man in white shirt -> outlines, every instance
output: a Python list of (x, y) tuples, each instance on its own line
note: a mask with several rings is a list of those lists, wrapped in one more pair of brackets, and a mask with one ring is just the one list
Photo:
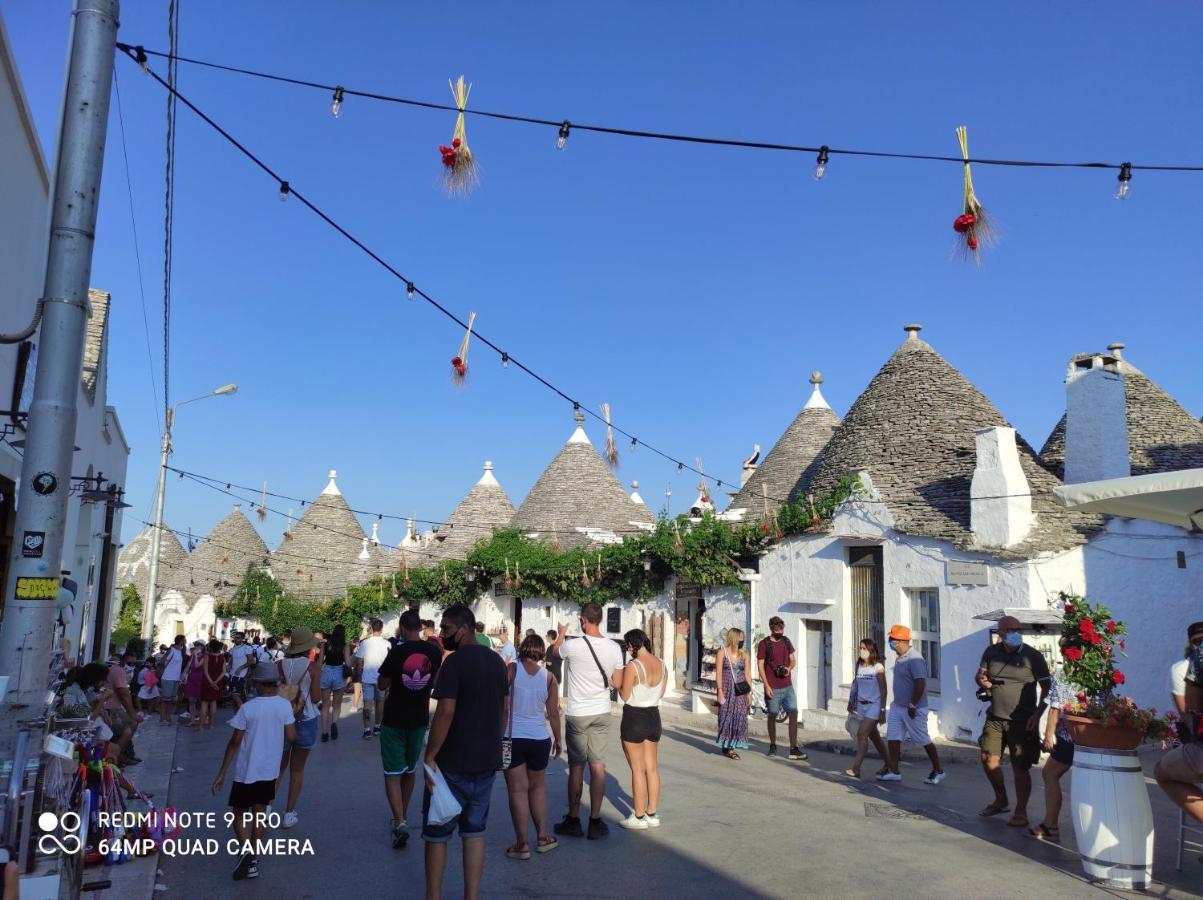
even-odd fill
[[(377, 690), (378, 674), (379, 668), (387, 657), (391, 647), (388, 641), (382, 637), (383, 621), (375, 618), (370, 621), (371, 635), (359, 643), (355, 656), (355, 665), (361, 679), (363, 704), (362, 709), (364, 729), (362, 738), (367, 739), (380, 733), (380, 726), (384, 710), (384, 693)], [(373, 711), (376, 717), (373, 723)]]
[(500, 639), (501, 645), (497, 652), (499, 653), (503, 661), (507, 666), (516, 659), (517, 654), (513, 643), (510, 638), (508, 628), (503, 626), (500, 632)]
[(182, 635), (177, 635), (173, 644), (166, 652), (162, 658), (161, 666), (157, 674), (160, 684), (160, 705), (160, 723), (171, 725), (185, 656), (186, 638)]
[(566, 742), (569, 764), (569, 810), (563, 821), (553, 826), (556, 834), (579, 837), (585, 835), (579, 816), (586, 762), (590, 771), (590, 816), (587, 834), (589, 839), (604, 838), (609, 832), (601, 817), (606, 775), (605, 758), (611, 715), (611, 687), (617, 687), (619, 674), (623, 668), (622, 652), (618, 645), (601, 634), (602, 607), (594, 601), (583, 605), (579, 621), (584, 636), (566, 641), (567, 624), (561, 624), (550, 652), (565, 661), (564, 674), (567, 690), (566, 723)]
[(233, 644), (229, 652), (230, 658), (230, 691), (235, 710), (239, 709), (247, 697), (246, 684), (248, 675), (254, 670), (257, 660), (256, 648), (245, 642), (245, 635), (241, 632), (234, 632), (232, 636)]

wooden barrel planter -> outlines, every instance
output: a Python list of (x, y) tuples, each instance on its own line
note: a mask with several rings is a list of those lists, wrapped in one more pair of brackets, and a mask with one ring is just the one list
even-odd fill
[(1123, 889), (1146, 889), (1152, 882), (1154, 831), (1151, 806), (1136, 748), (1144, 736), (1134, 729), (1110, 728), (1094, 720), (1067, 715), (1065, 721), (1075, 740), (1075, 754), (1072, 770), (1071, 813), (1078, 848), (1088, 880)]

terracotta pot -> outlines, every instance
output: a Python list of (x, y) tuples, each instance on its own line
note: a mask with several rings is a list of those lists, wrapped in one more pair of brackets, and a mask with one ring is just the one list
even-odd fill
[(1142, 742), (1144, 735), (1140, 730), (1127, 727), (1109, 726), (1098, 720), (1086, 717), (1067, 714), (1063, 714), (1062, 718), (1075, 744), (1084, 747), (1106, 750), (1135, 750)]

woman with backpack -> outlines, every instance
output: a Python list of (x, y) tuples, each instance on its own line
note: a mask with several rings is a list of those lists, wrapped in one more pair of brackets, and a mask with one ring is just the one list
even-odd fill
[(281, 679), (277, 694), (291, 702), (295, 720), (296, 739), (284, 747), (276, 789), (287, 770), (289, 777), (286, 806), (282, 824), (284, 828), (293, 828), (298, 820), (296, 808), (304, 781), (304, 770), (310, 751), (317, 744), (321, 717), (317, 705), (321, 692), (322, 655), (311, 653), (317, 646), (313, 631), (303, 626), (292, 629), (292, 639), (284, 658), (275, 663)]

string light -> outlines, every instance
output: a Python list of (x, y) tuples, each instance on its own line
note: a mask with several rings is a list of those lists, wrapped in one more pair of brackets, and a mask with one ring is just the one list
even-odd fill
[(638, 442), (637, 438), (633, 437), (631, 439), (630, 446), (631, 450), (635, 450), (637, 446)]
[(135, 48), (135, 61), (139, 66), (144, 74), (149, 74), (148, 59), (146, 52), (143, 46), (140, 45)]
[(825, 175), (827, 166), (829, 159), (829, 148), (825, 145), (820, 147), (816, 161), (817, 163), (814, 175), (815, 180), (822, 180)]
[(503, 368), (508, 368), (509, 364), (509, 358), (508, 353), (502, 351), (501, 356), (501, 363)]
[(680, 462), (678, 462), (677, 467), (677, 473), (680, 474), (683, 472), (684, 468), (684, 464)]
[(414, 285), (412, 281), (407, 281), (406, 285), (406, 289), (407, 299), (411, 301), (415, 298), (415, 289)]
[(1120, 172), (1117, 177), (1118, 184), (1118, 188), (1115, 194), (1116, 199), (1124, 199), (1128, 196), (1130, 188), (1130, 183), (1132, 176), (1132, 167), (1130, 162), (1125, 162), (1121, 164)]
[(341, 85), (336, 87), (333, 94), (333, 98), (331, 106), (331, 112), (334, 118), (339, 118), (341, 110), (342, 103), (344, 99), (344, 89)]
[(280, 202), (285, 202), (290, 192), (289, 181), (281, 181), (280, 183), (279, 198)]
[(570, 133), (570, 122), (566, 120), (560, 125), (558, 136), (556, 142), (556, 150), (564, 150)]

